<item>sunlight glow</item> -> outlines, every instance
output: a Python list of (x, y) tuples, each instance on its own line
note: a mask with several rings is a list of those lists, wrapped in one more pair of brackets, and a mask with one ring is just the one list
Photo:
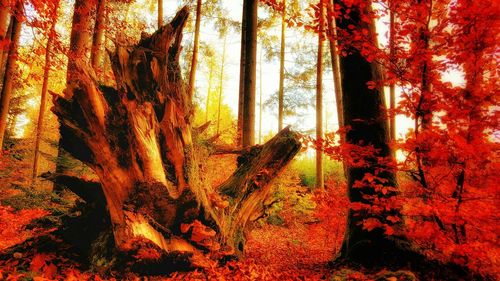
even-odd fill
[(31, 119), (28, 117), (26, 113), (22, 113), (17, 116), (17, 117), (13, 126), (14, 126), (14, 133), (12, 137), (16, 139), (24, 138), (26, 136), (27, 132), (28, 125), (31, 123)]

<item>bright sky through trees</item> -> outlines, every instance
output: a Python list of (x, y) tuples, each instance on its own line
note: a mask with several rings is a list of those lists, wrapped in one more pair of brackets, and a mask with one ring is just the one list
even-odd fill
[[(238, 109), (239, 65), (241, 36), (236, 30), (228, 29), (227, 46), (225, 69), (224, 93), (223, 97), (224, 101), (232, 110), (235, 117)], [(336, 114), (331, 67), (327, 66), (324, 70), (324, 118), (328, 127), (326, 131), (330, 132), (337, 129), (338, 124)], [(267, 100), (278, 90), (279, 82), (279, 58), (275, 57), (269, 61), (263, 58), (262, 81), (263, 101)], [(137, 0), (128, 17), (135, 20), (144, 22), (148, 32), (153, 32), (156, 28), (157, 17), (155, 12), (151, 13), (151, 4), (149, 0)], [(200, 40), (212, 46), (220, 56), (222, 52), (223, 40), (213, 25), (212, 21), (207, 21), (207, 17), (202, 17)], [(307, 132), (314, 130), (315, 122), (315, 112), (311, 110), (300, 121), (293, 117), (285, 116), (284, 125), (293, 125), (299, 130)], [(318, 44), (316, 35), (311, 32), (289, 28), (287, 32), (287, 45), (292, 45), (298, 41), (308, 42), (312, 45)], [(277, 132), (277, 112), (272, 112), (269, 108), (263, 107), (262, 136), (270, 136)], [(241, 15), (242, 5), (241, 1), (221, 0), (223, 7), (229, 12), (225, 15), (228, 19), (236, 22), (241, 21)], [(196, 95), (203, 100), (206, 98), (208, 73), (199, 69), (196, 81)], [(382, 17), (377, 22), (377, 28), (379, 44), (383, 46), (387, 46), (388, 17)], [(396, 119), (397, 128), (396, 132), (398, 137), (402, 137), (413, 125), (413, 121), (399, 114)], [(20, 114), (16, 121), (16, 137), (22, 137), (26, 133), (26, 128), (32, 120), (25, 114)], [(164, 3), (164, 14), (168, 21), (186, 1), (170, 1)], [(30, 27), (23, 27), (21, 44), (25, 45), (40, 44)], [(463, 84), (463, 78), (461, 72), (457, 70), (451, 70), (443, 75), (442, 79), (458, 85)], [(67, 18), (58, 24), (58, 31), (64, 38), (69, 39), (69, 34), (65, 34), (63, 26), (68, 24), (71, 19)], [(266, 34), (280, 37), (280, 24), (278, 20), (273, 27)], [(190, 50), (189, 44), (193, 42), (193, 31), (185, 33), (185, 45), (184, 50)], [(73, 0), (64, 2), (61, 13), (66, 15), (70, 14)], [(28, 106), (35, 108), (39, 105), (38, 95), (33, 95), (34, 97), (28, 100)], [(285, 62), (285, 70), (295, 62), (288, 59)], [(259, 14), (267, 13), (266, 8), (259, 7)], [(388, 102), (388, 89), (386, 89), (386, 102)], [(256, 132), (260, 123), (256, 119)], [(257, 73), (258, 84), (261, 78), (259, 73)], [(27, 7), (28, 14), (34, 10)], [(259, 52), (262, 50), (258, 38)], [(279, 43), (273, 48), (279, 50)], [(195, 3), (187, 3), (194, 7)], [(181, 61), (181, 63), (189, 63), (189, 61)], [(257, 87), (257, 95), (259, 95), (259, 87)], [(193, 13), (190, 19), (194, 21)], [(257, 101), (257, 111), (260, 106)], [(313, 92), (310, 99), (314, 99)]]

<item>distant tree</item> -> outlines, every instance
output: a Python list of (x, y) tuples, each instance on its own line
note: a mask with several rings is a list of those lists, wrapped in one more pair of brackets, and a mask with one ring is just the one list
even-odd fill
[(284, 104), (284, 95), (285, 61), (285, 38), (286, 20), (285, 22), (286, 16), (286, 0), (283, 0), (282, 6), (281, 16), (282, 14), (281, 23), (281, 33), (280, 56), (280, 70), (279, 83), (278, 106), (278, 131), (283, 128), (284, 110), (283, 108)]
[(17, 0), (15, 7), (10, 20), (12, 25), (11, 34), (9, 35), (10, 39), (8, 57), (6, 64), (3, 80), (3, 85), (0, 98), (0, 151), (2, 150), (6, 128), (9, 109), (13, 86), (13, 81), (16, 69), (16, 67), (21, 29), (24, 19), (24, 5), (22, 0)]
[(189, 96), (192, 100), (194, 93), (196, 75), (196, 72), (198, 60), (199, 39), (200, 31), (201, 15), (202, 17), (201, 11), (202, 5), (201, 0), (197, 0), (196, 13), (195, 25), (195, 29), (193, 49), (189, 79), (188, 90)]
[[(319, 12), (318, 13), (318, 43), (316, 71), (316, 140), (323, 140), (323, 89), (322, 85), (323, 81), (323, 59), (324, 29), (325, 25), (324, 24), (325, 9), (324, 8), (323, 1), (319, 0), (318, 5)], [(323, 152), (321, 147), (316, 150), (316, 188), (324, 189), (323, 156)]]
[(205, 122), (208, 122), (210, 100), (212, 88), (212, 83), (214, 76), (215, 61), (215, 57), (212, 50), (209, 48), (205, 48), (205, 52), (204, 56), (206, 59), (209, 70), (208, 78), (208, 82), (207, 93), (205, 103)]
[(262, 123), (263, 103), (262, 96), (263, 92), (263, 85), (262, 83), (263, 79), (262, 65), (263, 61), (262, 57), (263, 53), (262, 47), (261, 49), (259, 59), (259, 123), (258, 142), (259, 144), (262, 143)]
[[(396, 52), (395, 45), (395, 11), (396, 11), (395, 7), (390, 7), (395, 5), (396, 1), (390, 0), (388, 1), (390, 17), (389, 24), (389, 58), (390, 62), (395, 62), (395, 50)], [(396, 141), (396, 116), (395, 112), (396, 104), (395, 106), (396, 92), (396, 85), (392, 80), (389, 84), (390, 110), (390, 135), (391, 141)]]
[(227, 34), (224, 34), (223, 52), (222, 55), (221, 66), (219, 84), (218, 108), (217, 113), (217, 121), (216, 134), (218, 135), (220, 131), (221, 115), (221, 110), (223, 89), (224, 75), (225, 62), (226, 54), (226, 46)]
[(37, 122), (36, 125), (35, 143), (34, 152), (34, 157), (32, 169), (32, 183), (34, 183), (38, 174), (39, 164), (40, 146), (41, 136), (43, 131), (44, 121), (44, 117), (46, 109), (48, 86), (50, 72), (52, 61), (54, 42), (56, 38), (56, 32), (55, 28), (57, 23), (60, 1), (57, 0), (52, 2), (47, 2), (53, 4), (52, 11), (53, 11), (50, 29), (48, 36), (46, 45), (45, 62), (41, 95), (40, 100), (40, 104)]
[[(343, 108), (342, 93), (341, 74), (338, 50), (337, 38), (336, 21), (334, 16), (331, 16), (331, 20), (327, 21), (328, 27), (327, 33), (328, 31), (330, 53), (332, 68), (333, 79), (334, 83), (335, 97), (337, 113), (337, 119), (340, 127), (344, 126), (343, 117)], [(330, 15), (334, 15), (334, 0), (330, 0), (327, 6), (328, 14)]]

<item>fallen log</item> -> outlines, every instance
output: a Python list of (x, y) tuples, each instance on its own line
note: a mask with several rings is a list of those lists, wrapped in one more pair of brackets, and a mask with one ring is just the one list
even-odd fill
[[(131, 47), (119, 46), (111, 57), (117, 88), (99, 86), (91, 67), (78, 63), (76, 79), (68, 82), (64, 95), (54, 95), (54, 112), (60, 120), (61, 144), (66, 151), (93, 169), (98, 178), (109, 214), (116, 251), (138, 263), (149, 264), (181, 264), (188, 267), (208, 267), (218, 260), (230, 256), (243, 255), (245, 239), (252, 221), (261, 216), (266, 206), (264, 202), (270, 193), (272, 180), (300, 150), (301, 145), (299, 135), (287, 127), (262, 146), (252, 147), (238, 159), (238, 168), (230, 178), (218, 188), (209, 187), (201, 172), (204, 162), (196, 152), (201, 149), (192, 139), (192, 104), (186, 93), (179, 64), (183, 28), (188, 17), (187, 8), (182, 8), (170, 23), (162, 27), (150, 36), (143, 36), (137, 45)], [(77, 181), (72, 189), (90, 201), (94, 200), (79, 189)], [(70, 182), (77, 179), (62, 177)]]

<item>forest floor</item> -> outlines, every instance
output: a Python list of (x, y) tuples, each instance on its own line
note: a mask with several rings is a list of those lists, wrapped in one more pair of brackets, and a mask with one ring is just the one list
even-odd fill
[[(188, 272), (175, 272), (166, 276), (138, 276), (125, 270), (102, 274), (92, 271), (67, 245), (50, 235), (56, 228), (58, 218), (68, 212), (76, 199), (71, 193), (60, 196), (44, 190), (35, 191), (22, 184), (22, 176), (14, 174), (0, 177), (0, 280), (33, 280), (37, 281), (54, 280), (294, 280), (382, 280), (386, 281), (409, 280), (416, 280), (412, 272), (394, 273), (383, 271), (367, 275), (360, 271), (349, 268), (331, 268), (330, 264), (340, 247), (345, 228), (346, 206), (345, 183), (328, 180), (326, 190), (314, 190), (302, 185), (298, 173), (288, 167), (273, 183), (275, 202), (266, 217), (256, 222), (246, 246), (246, 257), (239, 261), (231, 261), (222, 266)], [(218, 176), (206, 179), (216, 186), (225, 179), (234, 166), (234, 158), (222, 157), (209, 162), (210, 174)], [(28, 242), (23, 251), (11, 251), (9, 255), (4, 254), (12, 247), (25, 241), (36, 240), (38, 236), (43, 242)], [(41, 219), (45, 219), (45, 224), (35, 223)], [(30, 243), (36, 243), (37, 247), (30, 247)]]
[[(247, 257), (241, 261), (228, 262), (225, 266), (206, 270), (181, 273), (175, 273), (168, 277), (148, 277), (149, 280), (324, 280), (331, 276), (327, 265), (332, 259), (342, 237), (344, 225), (344, 218), (333, 224), (329, 221), (320, 219), (318, 211), (321, 207), (314, 202), (313, 194), (308, 194), (307, 189), (298, 185), (289, 186), (287, 199), (278, 206), (267, 218), (256, 224), (247, 243)], [(52, 249), (32, 249), (25, 253), (15, 252), (11, 258), (0, 261), (0, 280), (52, 280), (56, 279), (71, 280), (98, 280), (106, 278), (86, 270), (85, 266), (61, 253), (61, 249)], [(0, 199), (4, 205), (0, 205), (0, 252), (31, 238), (48, 234), (54, 229), (48, 228), (31, 228), (29, 222), (51, 215), (48, 206), (38, 207), (36, 203), (28, 204), (17, 199), (24, 197), (27, 200), (34, 195), (16, 187), (6, 188), (3, 183), (0, 193)], [(123, 278), (119, 272), (115, 272), (117, 281)], [(57, 203), (52, 202), (51, 208), (56, 208)], [(132, 274), (126, 278), (135, 279)], [(324, 196), (321, 192), (316, 196)], [(52, 200), (45, 195), (47, 201)], [(26, 209), (19, 209), (20, 205)]]
[[(268, 216), (256, 223), (247, 242), (246, 258), (240, 261), (232, 261), (223, 266), (211, 269), (174, 273), (169, 276), (156, 277), (148, 276), (146, 280), (322, 280), (331, 279), (332, 274), (328, 266), (340, 244), (345, 226), (345, 201), (345, 190), (337, 183), (329, 182), (327, 191), (313, 192), (308, 188), (300, 185), (300, 178), (288, 169), (274, 182), (275, 188), (274, 198), (276, 202), (269, 211)], [(71, 204), (76, 198), (71, 193), (61, 197), (46, 191), (35, 191), (22, 184), (23, 180), (22, 175), (12, 174), (0, 178), (0, 253), (31, 238), (45, 237), (56, 229), (47, 223), (42, 227), (34, 222), (40, 219), (55, 218), (69, 209)], [(124, 275), (120, 272), (113, 272), (105, 276), (100, 275), (87, 269), (85, 265), (64, 251), (66, 246), (60, 241), (55, 241), (56, 247), (32, 248), (25, 252), (15, 252), (9, 257), (0, 260), (0, 280), (100, 280), (113, 279), (120, 280), (124, 278), (134, 280), (137, 276), (130, 273)], [(217, 185), (227, 176), (228, 166), (234, 165), (234, 159), (226, 157), (218, 157), (211, 165), (210, 169), (219, 170), (212, 174), (218, 176), (208, 179), (213, 185)]]

